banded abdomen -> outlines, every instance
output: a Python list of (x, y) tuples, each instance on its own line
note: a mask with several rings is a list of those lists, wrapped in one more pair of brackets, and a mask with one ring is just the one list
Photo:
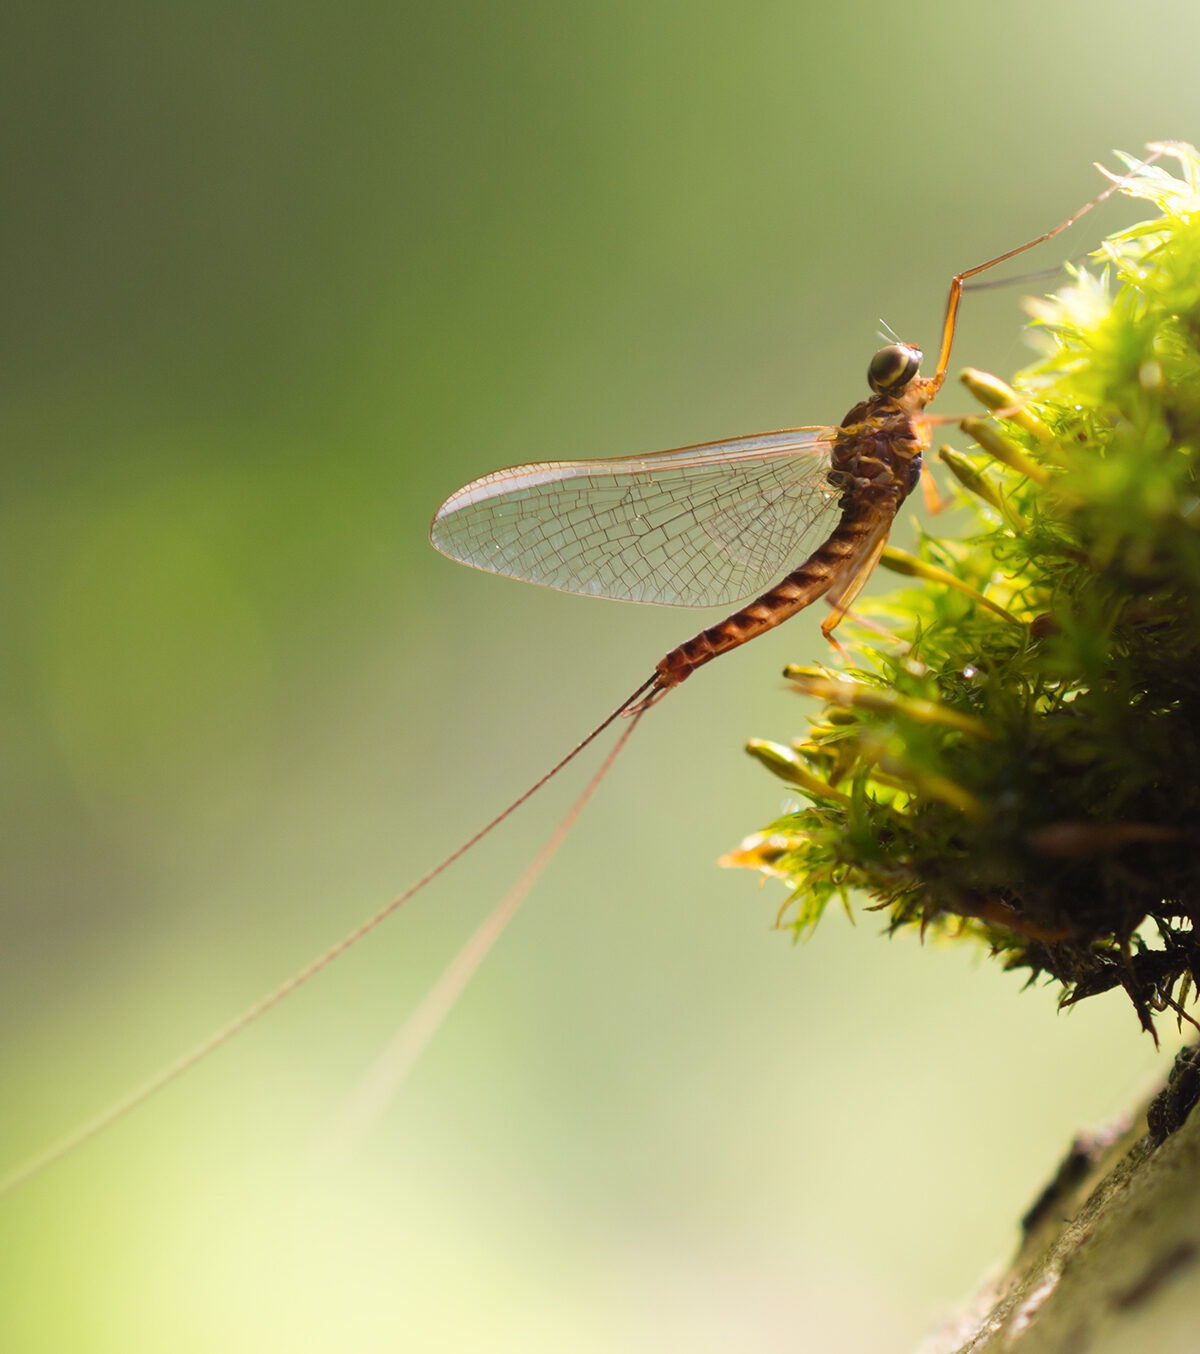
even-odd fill
[(838, 607), (821, 628), (830, 633), (857, 591), (855, 580), (872, 569), (895, 515), (898, 502), (888, 510), (877, 504), (853, 504), (847, 507), (832, 534), (808, 559), (779, 583), (735, 613), (676, 647), (656, 665), (655, 695), (663, 693), (685, 680), (698, 667), (776, 626), (835, 589)]

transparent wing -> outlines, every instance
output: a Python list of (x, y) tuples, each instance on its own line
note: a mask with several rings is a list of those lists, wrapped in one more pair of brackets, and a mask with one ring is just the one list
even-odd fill
[(801, 561), (830, 530), (837, 517), (839, 491), (828, 483), (830, 428), (803, 428), (750, 436), (639, 457), (529, 464), (492, 473), (458, 490), (440, 507), (431, 527), (431, 541), (439, 551), (473, 567), (572, 592), (624, 600), (696, 607), (729, 604), (764, 590)]

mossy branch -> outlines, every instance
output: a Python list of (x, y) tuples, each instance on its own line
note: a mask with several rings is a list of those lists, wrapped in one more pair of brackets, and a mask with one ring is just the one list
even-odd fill
[(1031, 305), (1045, 357), (1008, 386), (975, 372), (963, 378), (992, 415), (966, 423), (978, 450), (944, 454), (971, 524), (965, 537), (922, 535), (915, 557), (892, 551), (882, 563), (919, 581), (871, 607), (893, 638), (863, 633), (857, 667), (788, 669), (799, 690), (826, 703), (792, 747), (753, 742), (750, 751), (812, 803), (773, 822), (725, 860), (781, 878), (793, 890), (780, 919), (799, 936), (812, 930), (830, 900), (861, 892), (888, 915), (891, 929), (910, 926), (984, 943), (1007, 967), (1058, 980), (1064, 1005), (1118, 986), (1126, 990), (1146, 1030), (1157, 1011), (1184, 1012), (1200, 963), (1200, 479), (1200, 156), (1182, 145), (1166, 148), (1180, 171), (1144, 166), (1122, 191), (1154, 203), (1162, 215), (1110, 237), (1098, 252), (1099, 272), (1076, 271), (1065, 290)]

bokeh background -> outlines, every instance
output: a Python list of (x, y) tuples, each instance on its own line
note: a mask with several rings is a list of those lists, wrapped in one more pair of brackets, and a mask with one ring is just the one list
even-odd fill
[[(643, 451), (795, 423), (837, 421), (860, 394), (879, 319), (933, 348), (949, 274), (1052, 225), (1096, 190), (1092, 160), (1157, 136), (1200, 137), (1200, 10), (1174, 3), (979, 6), (785, 3), (137, 4), (6, 7), (2, 48), (0, 662), (3, 1159), (15, 1163), (222, 1022), (408, 883), (531, 781), (708, 615), (585, 601), (469, 572), (432, 553), (425, 530), (438, 501), (468, 478), (519, 460)], [(1118, 996), (1057, 1016), (1054, 997), (963, 953), (878, 938), (878, 918), (834, 916), (799, 950), (770, 929), (781, 894), (713, 861), (783, 807), (783, 791), (741, 753), (748, 735), (788, 739), (806, 714), (778, 677), (784, 663), (822, 657), (813, 615), (713, 666), (655, 711), (398, 1100), (353, 1155), (331, 1152), (328, 1132), (349, 1092), (442, 965), (540, 842), (582, 777), (557, 786), (333, 970), (136, 1116), (0, 1205), (0, 1346), (11, 1352), (227, 1354), (316, 1351), (905, 1351), (1014, 1244), (1016, 1220), (1078, 1128), (1117, 1112), (1166, 1066)], [(1018, 288), (969, 299), (956, 358), (1007, 372), (1027, 361)], [(1132, 214), (1113, 203), (1042, 263), (1085, 249)]]

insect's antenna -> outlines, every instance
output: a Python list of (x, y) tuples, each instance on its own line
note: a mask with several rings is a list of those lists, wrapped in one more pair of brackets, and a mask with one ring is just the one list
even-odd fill
[(934, 394), (944, 381), (948, 367), (961, 297), (967, 280), (1031, 249), (1049, 240), (1068, 228), (1088, 212), (1106, 200), (1121, 188), (1132, 181), (1150, 165), (1170, 150), (1170, 145), (1157, 145), (1152, 148), (1152, 153), (1120, 177), (1109, 176), (1111, 180), (1103, 190), (1055, 227), (1018, 246), (964, 271), (952, 279), (946, 309), (937, 367), (932, 379)]
[[(354, 946), (493, 831), (560, 772), (621, 716), (629, 712), (657, 679), (648, 679), (534, 784), (415, 883), (241, 1013), (125, 1095), (0, 1178), (0, 1196), (10, 1193), (111, 1127), (250, 1026)], [(623, 746), (641, 713), (639, 709), (616, 747)]]
[(348, 1098), (332, 1131), (333, 1150), (344, 1153), (356, 1146), (387, 1108), (433, 1037), (610, 770), (648, 706), (639, 707), (596, 773), (515, 884), (474, 931)]

